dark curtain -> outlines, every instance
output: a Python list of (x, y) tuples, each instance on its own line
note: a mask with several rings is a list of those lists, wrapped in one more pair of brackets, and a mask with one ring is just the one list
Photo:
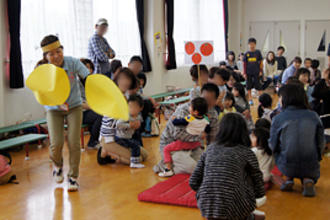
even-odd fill
[(22, 68), (21, 54), (20, 35), (20, 28), (21, 6), (21, 0), (7, 0), (7, 7), (8, 21), (10, 37), (10, 62), (9, 66), (10, 72), (9, 76), (10, 88), (20, 88), (24, 87), (24, 78)]
[(167, 0), (165, 1), (166, 15), (165, 13), (166, 19), (166, 28), (165, 30), (167, 34), (167, 52), (166, 63), (166, 67), (168, 70), (172, 69), (176, 69), (176, 60), (175, 49), (175, 45), (173, 37), (174, 19), (174, 0)]
[(225, 36), (225, 48), (227, 53), (228, 51), (228, 0), (223, 0), (223, 6), (224, 22), (225, 29), (224, 31), (225, 33), (224, 32)]
[(140, 36), (141, 50), (142, 57), (143, 63), (143, 71), (145, 72), (149, 72), (152, 70), (151, 66), (148, 52), (144, 38), (144, 0), (136, 0), (136, 8), (137, 18), (139, 29)]

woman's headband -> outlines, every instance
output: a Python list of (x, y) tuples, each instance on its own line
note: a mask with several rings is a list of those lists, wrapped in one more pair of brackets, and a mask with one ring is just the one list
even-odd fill
[(58, 40), (54, 42), (46, 45), (42, 47), (42, 51), (45, 53), (51, 51), (51, 50), (56, 49), (60, 47), (61, 47), (61, 45), (59, 41)]

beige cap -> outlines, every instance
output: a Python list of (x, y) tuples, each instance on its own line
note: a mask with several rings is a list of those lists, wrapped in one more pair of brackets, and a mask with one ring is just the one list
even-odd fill
[(102, 25), (103, 24), (108, 25), (108, 23), (107, 19), (103, 18), (102, 18), (98, 19), (98, 20), (96, 24), (97, 25)]

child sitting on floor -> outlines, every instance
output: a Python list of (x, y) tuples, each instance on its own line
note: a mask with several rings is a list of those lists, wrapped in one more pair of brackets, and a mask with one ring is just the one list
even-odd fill
[(117, 144), (127, 147), (131, 149), (131, 157), (130, 168), (144, 168), (145, 166), (140, 163), (140, 149), (141, 145), (138, 141), (132, 138), (136, 130), (139, 129), (143, 120), (141, 114), (140, 114), (143, 108), (143, 100), (141, 96), (135, 95), (131, 95), (128, 100), (129, 111), (130, 115), (129, 121), (119, 120), (116, 123), (116, 133), (115, 140)]
[(258, 107), (258, 117), (260, 118), (264, 118), (270, 121), (271, 123), (271, 118), (270, 116), (273, 110), (271, 109), (272, 105), (272, 99), (270, 95), (266, 93), (263, 93), (259, 98), (259, 103), (260, 103)]
[(251, 136), (252, 147), (252, 151), (255, 153), (259, 163), (260, 170), (262, 171), (263, 175), (264, 184), (265, 190), (266, 190), (270, 189), (271, 185), (271, 172), (274, 166), (274, 160), (272, 154), (272, 152), (268, 145), (268, 140), (270, 136), (269, 131), (269, 130), (265, 128), (260, 127), (255, 129), (254, 129)]
[(196, 191), (197, 203), (203, 217), (209, 219), (255, 219), (252, 213), (256, 207), (256, 199), (262, 198), (266, 199), (262, 174), (260, 170), (256, 156), (250, 149), (251, 144), (247, 127), (245, 120), (240, 114), (234, 113), (227, 113), (220, 122), (220, 131), (217, 137), (217, 142), (208, 146), (206, 150), (202, 155), (195, 169), (190, 178), (189, 184), (192, 189)]
[[(190, 115), (184, 118), (173, 118), (172, 123), (176, 126), (186, 126), (186, 130), (189, 134), (194, 135), (201, 136), (204, 140), (206, 136), (205, 134), (210, 132), (209, 120), (206, 114), (208, 111), (208, 104), (204, 98), (199, 97), (192, 100), (190, 108)], [(199, 141), (195, 142), (184, 142), (177, 140), (168, 145), (164, 149), (164, 160), (166, 167), (166, 169), (158, 174), (161, 177), (168, 177), (174, 175), (172, 168), (172, 161), (171, 154), (173, 151), (188, 150), (194, 149), (202, 145)]]
[(222, 112), (219, 115), (219, 122), (222, 119), (225, 114), (232, 112), (237, 112), (235, 106), (235, 99), (232, 93), (228, 92), (227, 92), (225, 97), (224, 100), (223, 104), (224, 108)]
[(194, 88), (191, 89), (190, 94), (190, 100), (192, 100), (195, 98), (200, 97), (201, 93), (201, 87), (199, 86), (202, 86), (208, 82), (209, 71), (208, 70), (206, 66), (207, 65), (202, 64), (199, 68), (200, 68), (200, 79), (198, 73), (198, 69), (197, 65), (193, 65), (190, 69), (190, 74), (194, 83), (195, 83)]

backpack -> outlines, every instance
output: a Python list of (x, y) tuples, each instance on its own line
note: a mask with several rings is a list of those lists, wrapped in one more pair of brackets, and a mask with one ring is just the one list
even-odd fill
[(16, 183), (16, 184), (18, 183), (13, 181), (16, 180), (16, 175), (6, 176), (9, 173), (11, 173), (11, 167), (12, 159), (9, 153), (5, 151), (1, 151), (0, 154), (0, 184), (12, 183)]

